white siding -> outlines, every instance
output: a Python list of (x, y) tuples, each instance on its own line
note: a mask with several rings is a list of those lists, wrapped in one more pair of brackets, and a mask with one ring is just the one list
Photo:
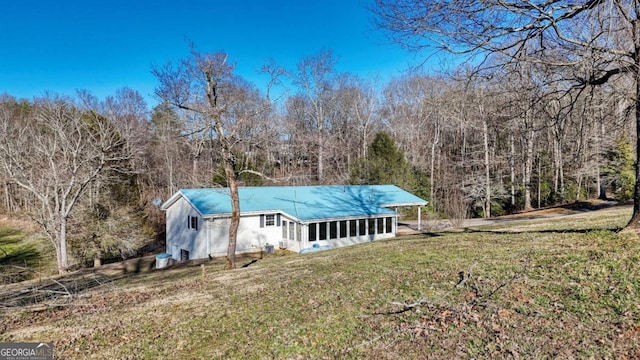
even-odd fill
[[(279, 238), (282, 230), (280, 226), (266, 226), (260, 229), (260, 215), (243, 216), (240, 221), (237, 238), (236, 247), (236, 253), (256, 252), (264, 249), (267, 243), (277, 247)], [(226, 256), (227, 253), (230, 218), (218, 219), (207, 221), (209, 236), (210, 256)]]
[[(166, 242), (167, 240), (166, 252), (172, 254), (173, 259), (180, 260), (180, 250), (189, 251), (189, 255), (191, 259), (196, 258), (194, 252), (193, 245), (197, 238), (203, 237), (204, 232), (203, 220), (195, 209), (186, 201), (182, 198), (180, 198), (166, 210)], [(187, 221), (188, 216), (194, 216), (198, 218), (198, 230), (189, 229)]]
[[(230, 218), (200, 219), (198, 231), (187, 228), (187, 217), (199, 215), (184, 199), (180, 199), (167, 210), (167, 252), (172, 253), (172, 258), (180, 260), (180, 250), (187, 250), (191, 259), (196, 259), (221, 256), (226, 256), (228, 247), (229, 230)], [(242, 216), (239, 226), (236, 247), (236, 253), (258, 252), (265, 249), (267, 243), (278, 247), (282, 235), (282, 227), (277, 225), (260, 227), (260, 215)], [(292, 251), (299, 251), (299, 248)]]
[[(196, 259), (221, 256), (226, 256), (228, 245), (229, 218), (203, 219), (197, 211), (185, 200), (181, 197), (166, 210), (166, 252), (172, 254), (173, 259), (180, 260), (181, 250), (189, 251), (189, 259)], [(371, 234), (352, 236), (340, 237), (326, 240), (308, 241), (308, 224), (302, 225), (284, 215), (280, 217), (280, 223), (276, 218), (275, 225), (261, 227), (260, 214), (241, 216), (238, 233), (236, 248), (237, 253), (257, 252), (265, 249), (266, 244), (270, 244), (277, 248), (283, 239), (282, 223), (295, 223), (294, 234), (295, 240), (287, 238), (286, 248), (296, 253), (305, 248), (311, 247), (315, 244), (321, 245), (329, 245), (335, 248), (376, 240), (394, 237), (396, 233), (397, 221), (396, 217), (384, 217), (392, 219), (392, 229), (391, 233)], [(198, 230), (190, 229), (188, 223), (188, 216), (194, 216), (198, 218)], [(340, 233), (340, 221), (336, 232)], [(327, 221), (327, 236), (330, 231)], [(297, 227), (302, 227), (299, 232)]]

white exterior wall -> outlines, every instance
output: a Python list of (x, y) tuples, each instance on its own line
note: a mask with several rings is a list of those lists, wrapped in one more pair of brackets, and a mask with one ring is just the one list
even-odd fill
[[(227, 255), (230, 218), (204, 218), (184, 199), (180, 198), (166, 210), (166, 252), (172, 254), (173, 259), (180, 260), (181, 250), (189, 251), (189, 259), (197, 259)], [(260, 214), (241, 217), (237, 236), (236, 253), (258, 252), (265, 249), (266, 244), (270, 244), (277, 248), (282, 240), (282, 226), (276, 225), (260, 227)], [(198, 231), (188, 228), (188, 216), (198, 216)], [(292, 251), (300, 251), (299, 242), (289, 241)], [(292, 221), (281, 215), (281, 220)]]
[[(184, 198), (180, 198), (166, 210), (166, 252), (172, 254), (173, 259), (180, 260), (181, 250), (189, 251), (189, 259), (198, 259), (210, 257), (226, 256), (228, 245), (228, 234), (230, 218), (224, 218), (204, 219)], [(260, 214), (242, 216), (239, 225), (236, 249), (237, 253), (257, 252), (265, 249), (266, 244), (270, 244), (277, 248), (281, 245), (281, 241), (286, 240), (286, 249), (296, 252), (311, 247), (316, 243), (320, 246), (327, 245), (335, 248), (395, 237), (397, 226), (397, 218), (392, 216), (392, 229), (391, 233), (373, 234), (368, 234), (368, 225), (366, 235), (323, 240), (309, 241), (308, 236), (308, 225), (302, 225), (282, 214), (279, 225), (276, 218), (275, 225), (260, 227)], [(289, 239), (283, 239), (282, 223), (295, 223), (294, 234), (295, 240)], [(198, 230), (190, 229), (187, 222), (188, 216), (194, 216), (198, 218)], [(340, 221), (336, 232), (340, 235)], [(330, 221), (326, 221), (327, 227)], [(326, 234), (329, 235), (329, 227)], [(301, 227), (300, 232), (297, 227)]]
[[(268, 243), (277, 247), (281, 234), (281, 227), (276, 225), (270, 226), (260, 227), (260, 215), (242, 216), (241, 218), (237, 235), (236, 252), (239, 253), (255, 252), (265, 250), (265, 247)], [(228, 239), (230, 218), (217, 218), (207, 220), (207, 227), (210, 252), (204, 256), (226, 256), (228, 247)], [(201, 241), (206, 244), (207, 240)]]
[[(204, 226), (202, 217), (189, 203), (182, 198), (180, 198), (166, 210), (166, 252), (172, 254), (172, 258), (176, 260), (180, 260), (180, 251), (183, 250), (189, 251), (190, 258), (195, 258), (193, 246), (194, 242), (204, 234), (203, 230)], [(189, 229), (187, 222), (188, 216), (194, 216), (198, 218), (198, 230)]]

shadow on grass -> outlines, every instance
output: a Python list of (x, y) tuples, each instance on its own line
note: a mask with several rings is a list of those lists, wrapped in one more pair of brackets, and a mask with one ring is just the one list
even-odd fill
[(32, 267), (36, 267), (41, 259), (41, 253), (37, 245), (33, 242), (29, 242), (25, 241), (22, 232), (18, 230), (5, 228), (0, 230), (0, 284), (8, 284), (27, 280), (33, 277), (33, 273), (28, 273), (18, 269), (17, 267), (22, 267), (27, 268)]
[(422, 236), (434, 237), (438, 237), (443, 236), (443, 234), (438, 232), (426, 231), (424, 231), (420, 233)]
[(155, 269), (155, 257), (151, 256), (147, 256), (124, 261), (120, 263), (122, 270), (123, 274), (140, 274), (147, 273)]
[(23, 239), (22, 233), (20, 231), (12, 229), (0, 229), (0, 264), (12, 264), (17, 263), (24, 264), (37, 259), (40, 255), (36, 247), (33, 243), (26, 243)]
[(249, 262), (241, 266), (241, 268), (246, 268), (255, 263), (258, 262), (259, 259), (254, 259)]
[(380, 241), (397, 239), (408, 240), (416, 238), (431, 237), (438, 237), (443, 236), (445, 235), (441, 232), (434, 231), (430, 230), (415, 230), (411, 233), (401, 234), (397, 234), (396, 237), (388, 239), (381, 240), (377, 240), (375, 241)]
[[(2, 254), (0, 257), (0, 265), (10, 265), (10, 264), (30, 266), (37, 262), (40, 258), (40, 254), (37, 248), (34, 244), (23, 244), (18, 248), (11, 251), (7, 251), (4, 249), (0, 250)], [(0, 248), (2, 248), (1, 244)]]
[(467, 233), (486, 233), (502, 235), (519, 234), (586, 234), (594, 232), (603, 231), (610, 231), (615, 233), (619, 232), (624, 229), (622, 227), (606, 228), (600, 228), (602, 229), (594, 228), (570, 229), (559, 229), (537, 230), (508, 231), (504, 230), (479, 229), (477, 228), (467, 227), (462, 229), (462, 232)]

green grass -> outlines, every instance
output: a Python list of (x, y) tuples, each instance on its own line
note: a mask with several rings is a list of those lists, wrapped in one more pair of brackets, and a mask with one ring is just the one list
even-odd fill
[[(521, 220), (470, 229), (404, 237), (306, 255), (270, 256), (246, 268), (224, 272), (220, 261), (206, 264), (204, 278), (200, 266), (126, 275), (80, 294), (72, 304), (36, 312), (27, 310), (8, 312), (2, 321), (0, 341), (53, 341), (58, 358), (310, 359), (513, 358), (640, 358), (640, 238), (616, 232), (629, 219), (629, 208), (615, 208), (554, 219)], [(420, 303), (412, 308), (402, 306)]]
[[(0, 229), (0, 284), (6, 284), (27, 280), (38, 276), (34, 271), (44, 274), (49, 275), (56, 272), (54, 248), (44, 239), (36, 237), (29, 233), (13, 228), (2, 226)], [(25, 271), (24, 268), (32, 269), (33, 271)]]

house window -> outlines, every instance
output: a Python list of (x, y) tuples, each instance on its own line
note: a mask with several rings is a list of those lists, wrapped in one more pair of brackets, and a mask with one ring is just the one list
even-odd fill
[(326, 240), (327, 238), (327, 222), (323, 222), (319, 223), (319, 240)]
[(377, 219), (368, 219), (368, 234), (372, 235), (376, 233), (376, 226), (375, 220)]
[(337, 221), (333, 221), (329, 223), (329, 238), (332, 239), (336, 239), (338, 234), (337, 233)]
[(295, 240), (295, 223), (291, 222), (289, 222), (289, 239), (291, 240)]
[(317, 239), (317, 223), (310, 223), (308, 226), (308, 233), (309, 237), (308, 240), (311, 241), (316, 241)]
[(350, 220), (349, 223), (349, 236), (352, 237), (353, 237), (357, 236), (357, 224), (356, 220)]
[(189, 259), (189, 251), (185, 250), (186, 249), (181, 249), (180, 252), (180, 261), (188, 261)]
[(347, 221), (340, 221), (339, 226), (339, 236), (340, 238), (344, 238), (347, 237)]
[(366, 235), (366, 220), (364, 219), (359, 219), (358, 221), (358, 225), (359, 235)]
[(198, 217), (196, 216), (188, 216), (187, 219), (188, 229), (198, 230)]
[(265, 218), (265, 225), (268, 226), (274, 226), (275, 224), (275, 215), (273, 214), (269, 215), (266, 215)]
[(288, 229), (287, 226), (287, 222), (288, 221), (284, 220), (282, 222), (282, 238), (285, 239), (286, 239), (288, 234), (287, 233)]
[(296, 228), (296, 236), (298, 241), (301, 241), (302, 237), (302, 228), (301, 224), (298, 224)]
[(384, 220), (383, 218), (379, 218), (378, 220), (377, 218), (377, 233), (379, 234), (383, 234), (384, 232)]
[(389, 217), (387, 218), (386, 219), (386, 233), (392, 233), (393, 225), (393, 218)]

